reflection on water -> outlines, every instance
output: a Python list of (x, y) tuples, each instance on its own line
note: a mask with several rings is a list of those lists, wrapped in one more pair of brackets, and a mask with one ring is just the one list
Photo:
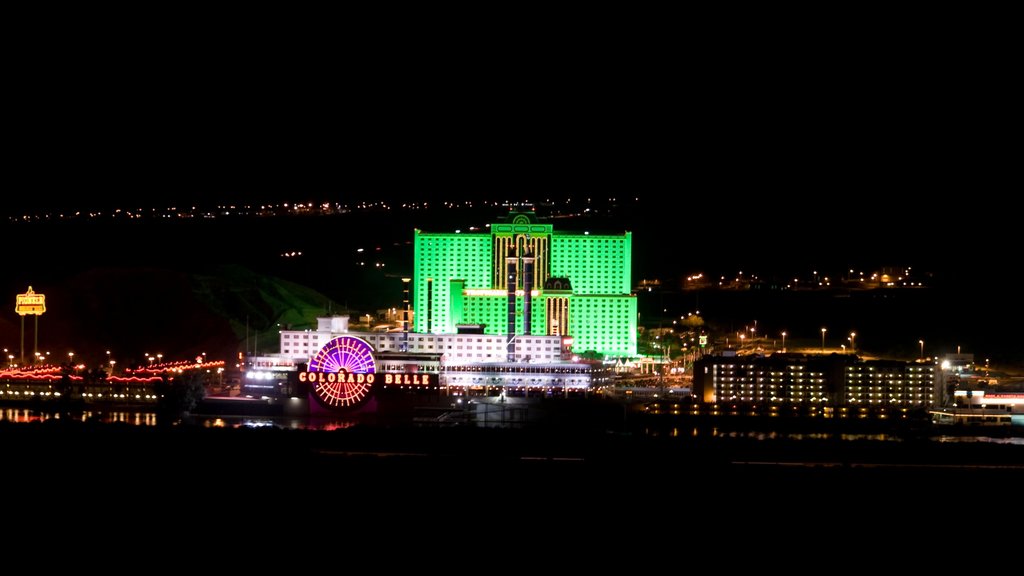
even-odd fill
[[(707, 438), (738, 438), (760, 440), (827, 440), (836, 438), (846, 441), (866, 440), (881, 441), (902, 441), (902, 438), (883, 433), (869, 434), (851, 434), (847, 433), (839, 434), (823, 432), (813, 432), (805, 433), (799, 432), (751, 431), (721, 430), (717, 427), (705, 428), (695, 427), (684, 429), (673, 427), (666, 432), (671, 437), (678, 437), (682, 435), (688, 435), (694, 438), (702, 437)], [(665, 429), (645, 428), (643, 433), (647, 436), (656, 437), (666, 433)]]
[[(65, 419), (69, 418), (73, 421), (111, 423), (123, 423), (138, 426), (155, 426), (158, 418), (154, 412), (102, 411), (83, 411), (62, 415)], [(0, 421), (19, 423), (41, 422), (51, 420), (61, 420), (62, 413), (41, 411), (23, 408), (2, 408), (0, 412)]]
[[(665, 435), (672, 437), (688, 436), (694, 438), (725, 438), (748, 439), (763, 441), (780, 440), (826, 440), (900, 442), (905, 439), (897, 435), (882, 433), (783, 432), (775, 431), (748, 431), (722, 430), (717, 427), (674, 427), (670, 428), (644, 428), (643, 434), (654, 438)], [(329, 431), (350, 428), (357, 424), (358, 420), (326, 417), (197, 416), (192, 418), (191, 423), (210, 428), (268, 428)], [(62, 415), (55, 412), (40, 411), (26, 408), (1, 408), (0, 413), (0, 422), (33, 423), (64, 418), (83, 422), (118, 423), (136, 426), (156, 426), (158, 421), (156, 412), (108, 411), (85, 411)], [(1024, 445), (1024, 437), (1017, 436), (1003, 437), (994, 437), (979, 435), (933, 435), (930, 440), (945, 443), (971, 442)]]
[(353, 426), (358, 422), (353, 419), (346, 419), (311, 417), (280, 417), (276, 418), (245, 416), (220, 416), (216, 417), (200, 417), (195, 420), (196, 424), (210, 428), (271, 428), (317, 430), (323, 430), (328, 431), (348, 428)]
[[(726, 438), (749, 439), (764, 441), (777, 440), (824, 440), (902, 442), (906, 439), (898, 435), (882, 433), (852, 433), (806, 432), (749, 431), (721, 430), (716, 427), (705, 428), (697, 427), (673, 427), (668, 429), (664, 428), (644, 428), (644, 435), (654, 437), (666, 435), (673, 437), (687, 435), (693, 438)], [(928, 437), (930, 440), (946, 443), (954, 443), (967, 442), (1024, 445), (1024, 437), (1017, 436), (995, 437), (980, 435), (936, 435)]]
[(936, 436), (931, 439), (941, 442), (978, 442), (1002, 444), (1024, 445), (1024, 437), (998, 437), (976, 436)]
[[(313, 417), (282, 417), (278, 418), (245, 416), (198, 416), (191, 419), (192, 423), (206, 427), (219, 428), (272, 428), (318, 430), (335, 430), (349, 428), (358, 422), (353, 419), (348, 419)], [(2, 408), (0, 412), (0, 422), (33, 423), (52, 420), (69, 419), (73, 421), (107, 423), (120, 423), (137, 426), (156, 426), (158, 422), (157, 414), (153, 412), (107, 411), (85, 411), (68, 414), (35, 410), (26, 408)]]

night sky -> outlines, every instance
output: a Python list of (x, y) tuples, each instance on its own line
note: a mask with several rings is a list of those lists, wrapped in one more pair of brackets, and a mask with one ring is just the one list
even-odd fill
[[(187, 34), (171, 25), (78, 32), (71, 22), (40, 27), (45, 36), (26, 47), (9, 72), (6, 173), (14, 197), (7, 209), (57, 202), (51, 194), (64, 192), (71, 207), (276, 199), (291, 196), (312, 198), (617, 194), (663, 195), (690, 211), (728, 210), (743, 224), (770, 216), (780, 228), (806, 221), (799, 207), (834, 211), (841, 225), (828, 227), (838, 239), (861, 215), (878, 211), (958, 222), (968, 215), (1002, 218), (989, 201), (1006, 190), (1011, 154), (1003, 145), (1011, 94), (992, 45), (933, 44), (923, 26), (919, 37), (898, 29), (831, 29), (751, 33), (756, 26), (712, 20), (701, 35), (693, 23), (678, 29), (679, 39), (636, 30), (626, 36), (544, 27), (528, 38), (484, 29), (454, 39), (442, 33), (368, 42), (364, 36), (321, 37), (313, 30), (277, 34), (250, 26), (260, 15), (238, 16), (234, 28), (219, 30), (215, 14), (210, 25), (191, 25)], [(404, 21), (393, 26), (396, 37), (411, 26)], [(935, 201), (939, 194), (951, 194), (953, 201)]]
[(422, 26), (416, 15), (387, 18), (352, 14), (340, 27), (252, 14), (210, 14), (195, 22), (182, 13), (155, 19), (140, 14), (140, 27), (80, 27), (74, 17), (25, 23), (33, 37), (11, 61), (5, 133), (6, 212), (256, 202), (622, 196), (642, 197), (651, 207), (650, 235), (665, 232), (666, 243), (682, 236), (741, 264), (753, 245), (770, 265), (773, 253), (807, 250), (846, 259), (861, 254), (902, 265), (924, 260), (998, 268), (1019, 245), (1018, 214), (1002, 200), (1019, 188), (1009, 146), (1012, 95), (997, 34), (971, 39), (940, 27), (941, 14), (891, 15), (885, 22), (861, 26), (851, 14), (840, 24), (822, 14), (822, 26), (764, 26), (760, 15), (689, 15), (676, 25), (615, 17), (617, 26), (598, 25), (611, 15), (576, 14), (521, 28), (494, 24), (458, 30)]

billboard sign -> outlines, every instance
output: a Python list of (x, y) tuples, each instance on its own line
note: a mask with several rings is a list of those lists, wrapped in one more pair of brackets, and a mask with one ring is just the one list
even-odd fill
[(29, 315), (41, 315), (46, 312), (45, 303), (45, 295), (34, 292), (31, 286), (29, 286), (27, 292), (22, 294), (18, 294), (16, 298), (16, 313), (22, 316)]

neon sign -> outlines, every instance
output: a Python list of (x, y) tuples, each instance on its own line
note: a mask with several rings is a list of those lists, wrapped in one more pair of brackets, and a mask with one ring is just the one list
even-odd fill
[(432, 374), (404, 373), (386, 373), (384, 376), (384, 385), (401, 385), (430, 386), (432, 383)]
[(298, 381), (309, 385), (311, 394), (322, 406), (334, 410), (350, 409), (359, 406), (371, 396), (375, 385), (425, 387), (437, 386), (437, 374), (413, 372), (400, 372), (378, 373), (372, 347), (364, 340), (350, 336), (341, 336), (330, 341), (311, 359), (307, 371), (298, 373)]
[(31, 286), (29, 286), (27, 292), (22, 294), (17, 294), (16, 299), (16, 306), (15, 310), (17, 314), (22, 316), (29, 315), (41, 315), (46, 312), (45, 303), (45, 295), (34, 292)]
[(363, 340), (349, 336), (342, 336), (332, 340), (323, 347), (310, 362), (308, 372), (299, 373), (299, 381), (310, 383), (313, 396), (325, 407), (333, 409), (351, 408), (361, 404), (367, 400), (376, 380), (376, 365), (371, 346)]
[[(299, 373), (299, 382), (304, 382), (318, 384), (322, 384), (326, 383), (331, 384), (335, 383), (354, 384), (367, 384), (372, 385), (375, 381), (375, 374), (355, 374), (342, 371), (336, 373), (308, 372)], [(390, 383), (391, 377), (388, 374), (387, 383)]]

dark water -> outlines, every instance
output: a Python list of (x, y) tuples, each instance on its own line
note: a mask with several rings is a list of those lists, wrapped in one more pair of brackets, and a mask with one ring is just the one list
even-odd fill
[(157, 413), (151, 412), (117, 411), (84, 411), (72, 414), (63, 414), (55, 412), (42, 411), (26, 408), (13, 408), (5, 407), (0, 409), (0, 422), (21, 423), (35, 423), (56, 420), (67, 420), (81, 422), (121, 423), (136, 426), (157, 426)]
[[(738, 439), (764, 441), (823, 440), (890, 442), (902, 442), (905, 438), (894, 432), (874, 432), (858, 433), (740, 430), (700, 426), (659, 426), (639, 429), (639, 435), (654, 438), (664, 437), (671, 438), (688, 437), (697, 439), (704, 438)], [(353, 428), (360, 423), (356, 418), (310, 417), (271, 417), (228, 415), (198, 415), (188, 418), (187, 425), (205, 428), (230, 428), (306, 430), (332, 431)], [(71, 415), (21, 408), (2, 408), (0, 412), (0, 422), (29, 424), (55, 420), (69, 419), (76, 422), (122, 424), (143, 427), (155, 427), (161, 423), (156, 412), (109, 411), (85, 411)], [(928, 439), (943, 443), (987, 443), (1024, 445), (1024, 436), (991, 435), (979, 430), (977, 434), (965, 435), (933, 434)], [(1024, 417), (1014, 422), (1014, 431), (1024, 424)]]
[[(187, 420), (187, 424), (209, 428), (272, 428), (318, 430), (334, 430), (352, 427), (359, 422), (354, 419), (314, 417), (270, 417), (231, 415), (212, 416), (208, 415), (196, 415)], [(25, 408), (0, 408), (0, 422), (21, 423), (35, 423), (56, 420), (69, 420), (78, 422), (122, 424), (144, 427), (153, 427), (162, 424), (156, 412), (113, 411), (83, 411), (71, 415)]]
[[(739, 439), (763, 441), (832, 441), (859, 442), (863, 441), (880, 442), (904, 442), (905, 438), (895, 433), (844, 433), (822, 432), (791, 432), (722, 430), (717, 428), (681, 427), (645, 429), (644, 434), (653, 437), (665, 436), (675, 438), (682, 436), (732, 439)], [(1024, 436), (1009, 436), (987, 435), (983, 432), (971, 435), (956, 435), (936, 434), (929, 437), (933, 442), (948, 443), (984, 443), (1024, 445)], [(1024, 425), (1024, 420), (1019, 424)]]

